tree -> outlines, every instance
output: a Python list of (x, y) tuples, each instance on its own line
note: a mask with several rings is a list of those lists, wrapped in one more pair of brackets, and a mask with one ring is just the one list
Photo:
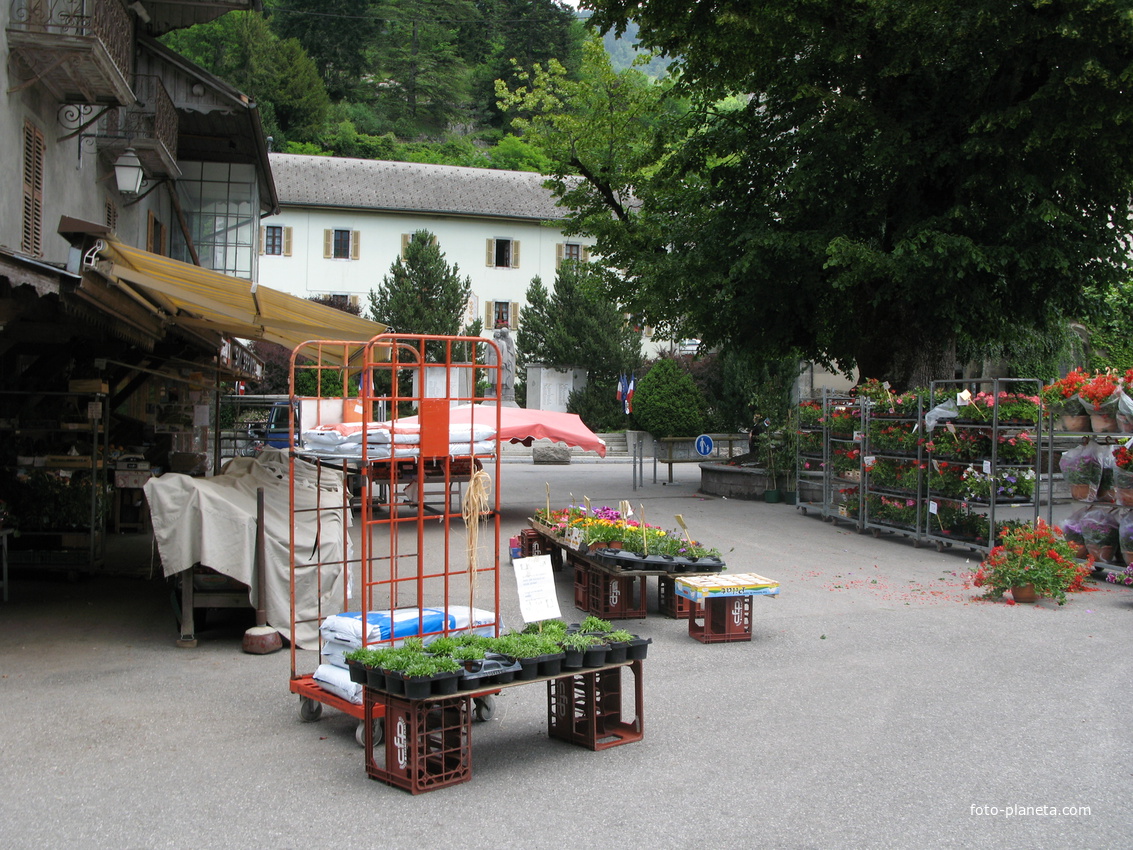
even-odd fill
[(431, 233), (425, 229), (413, 233), (404, 250), (404, 256), (395, 259), (378, 289), (370, 292), (369, 297), (371, 318), (388, 325), (391, 331), (408, 334), (457, 335), (461, 326), (460, 321), (471, 293), (471, 278), (460, 278), (458, 265), (449, 266)]
[[(680, 91), (693, 99), (688, 123), (653, 160), (652, 170), (624, 160), (620, 168), (641, 205), (629, 214), (604, 191), (604, 177), (579, 169), (591, 186), (571, 202), (576, 225), (595, 220), (594, 200), (605, 200), (617, 224), (600, 234), (598, 250), (635, 283), (618, 295), (624, 306), (656, 323), (686, 321), (706, 343), (801, 354), (904, 386), (952, 374), (956, 354), (979, 353), (992, 343), (1043, 331), (1084, 309), (1091, 292), (1125, 277), (1133, 155), (1126, 128), (1133, 112), (1127, 81), (1133, 68), (1133, 21), (1122, 2), (1034, 1), (1004, 4), (976, 0), (912, 3), (794, 0), (773, 4), (694, 4), (660, 0), (593, 0), (596, 25), (621, 31), (633, 16), (643, 45), (680, 59)], [(559, 105), (545, 113), (562, 122), (585, 113)]]
[(284, 4), (276, 0), (268, 5), (272, 29), (283, 39), (295, 38), (314, 61), (328, 93), (335, 101), (345, 98), (363, 77), (369, 68), (367, 53), (378, 34), (379, 26), (370, 0), (287, 0)]
[(633, 419), (655, 438), (696, 436), (702, 432), (703, 418), (703, 399), (691, 376), (680, 368), (672, 358), (660, 358), (637, 384), (633, 400)]
[(163, 43), (255, 99), (264, 117), (266, 131), (282, 146), (289, 136), (294, 139), (309, 139), (320, 127), (326, 117), (329, 99), (314, 64), (298, 42), (292, 39), (282, 40), (273, 33), (259, 13), (232, 12), (213, 21), (169, 33), (162, 38)]
[(598, 291), (597, 282), (600, 273), (590, 265), (576, 262), (564, 262), (557, 273), (553, 293), (548, 293), (540, 278), (534, 278), (526, 293), (527, 306), (521, 309), (517, 341), (521, 367), (535, 361), (560, 370), (586, 370), (588, 382), (611, 383), (621, 373), (631, 372), (641, 363), (639, 336), (616, 305)]

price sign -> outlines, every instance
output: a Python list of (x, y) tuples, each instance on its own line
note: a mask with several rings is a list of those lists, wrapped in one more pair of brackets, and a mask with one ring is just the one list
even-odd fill
[(557, 600), (550, 556), (546, 554), (532, 557), (516, 559), (513, 563), (522, 618), (527, 623), (548, 619), (559, 618), (561, 615)]

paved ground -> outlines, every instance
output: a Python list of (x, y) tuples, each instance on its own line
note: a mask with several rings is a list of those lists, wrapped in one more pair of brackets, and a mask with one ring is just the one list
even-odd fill
[[(472, 782), (416, 797), (366, 778), (351, 719), (329, 710), (319, 723), (301, 724), (287, 686), (290, 655), (252, 656), (240, 652), (245, 619), (214, 620), (194, 650), (178, 649), (168, 586), (159, 580), (101, 578), (74, 583), (17, 576), (9, 603), (0, 607), (0, 846), (7, 848), (365, 848), (754, 847), (797, 848), (1113, 848), (1133, 846), (1133, 741), (1129, 720), (1133, 592), (1103, 584), (1060, 607), (1048, 602), (1026, 607), (980, 601), (963, 577), (973, 564), (963, 555), (855, 534), (789, 507), (703, 497), (695, 464), (676, 467), (676, 484), (632, 490), (628, 463), (576, 463), (564, 468), (505, 463), (503, 530), (515, 534), (550, 486), (555, 504), (586, 495), (597, 505), (629, 498), (662, 525), (681, 512), (695, 534), (724, 548), (731, 571), (754, 570), (782, 581), (782, 596), (755, 600), (755, 635), (751, 643), (703, 645), (688, 638), (686, 623), (653, 615), (627, 625), (654, 640), (645, 668), (645, 740), (597, 754), (547, 739), (543, 688), (514, 688), (501, 697), (496, 720), (475, 726)], [(502, 613), (518, 623), (514, 586), (504, 567)], [(576, 620), (567, 575), (558, 582), (564, 616)]]

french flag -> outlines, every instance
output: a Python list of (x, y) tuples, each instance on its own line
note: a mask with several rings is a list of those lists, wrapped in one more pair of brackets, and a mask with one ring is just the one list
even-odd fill
[(631, 375), (628, 381), (628, 386), (624, 396), (624, 405), (625, 413), (628, 414), (632, 413), (632, 398), (634, 394), (635, 381), (633, 376)]

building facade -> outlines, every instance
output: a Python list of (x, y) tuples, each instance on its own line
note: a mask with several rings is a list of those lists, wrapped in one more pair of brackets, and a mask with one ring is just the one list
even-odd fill
[(472, 294), (463, 322), (482, 319), (486, 330), (502, 326), (517, 327), (527, 288), (536, 276), (552, 290), (558, 265), (565, 259), (589, 261), (592, 239), (565, 236), (555, 223), (562, 215), (540, 174), (448, 166), (271, 153), (270, 160), (280, 199), (280, 213), (262, 221), (259, 249), (260, 280), (266, 285), (301, 297), (334, 296), (356, 301), (367, 311), (369, 292), (377, 288), (416, 231), (430, 232), (449, 263), (472, 280)]

